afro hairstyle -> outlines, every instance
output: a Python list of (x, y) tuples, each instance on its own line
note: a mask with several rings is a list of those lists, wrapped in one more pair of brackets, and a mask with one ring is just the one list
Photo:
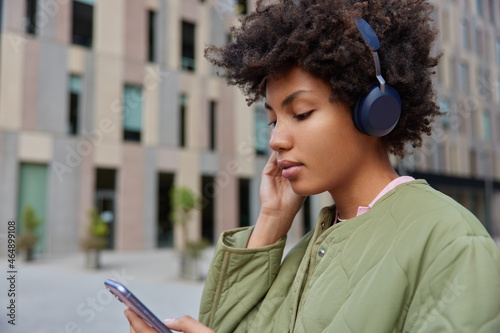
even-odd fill
[(259, 0), (255, 11), (241, 18), (239, 24), (231, 28), (232, 41), (221, 47), (210, 45), (205, 48), (205, 57), (219, 69), (218, 74), (227, 80), (228, 84), (238, 86), (246, 96), (249, 105), (265, 97), (267, 78), (283, 75), (293, 66), (297, 66), (328, 83), (332, 89), (331, 102), (342, 101), (353, 109), (357, 100), (366, 94), (373, 85), (377, 84), (372, 50), (366, 43), (356, 27), (355, 18), (360, 17), (368, 22), (380, 40), (379, 56), (384, 80), (399, 92), (403, 105), (400, 120), (392, 132), (382, 138), (387, 151), (402, 158), (407, 154), (406, 145), (421, 146), (423, 133), (430, 135), (434, 118), (442, 114), (435, 102), (435, 93), (432, 83), (432, 78), (440, 56), (432, 56), (432, 48), (437, 32), (432, 23), (433, 6), (425, 0), (283, 0), (267, 1)]

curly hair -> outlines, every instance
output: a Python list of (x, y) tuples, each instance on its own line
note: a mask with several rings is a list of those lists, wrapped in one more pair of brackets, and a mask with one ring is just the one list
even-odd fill
[(220, 68), (219, 75), (225, 78), (229, 84), (238, 86), (246, 96), (249, 106), (265, 96), (266, 82), (268, 78), (282, 75), (295, 65), (329, 83), (332, 89), (331, 102), (341, 100), (353, 109), (357, 100), (368, 92), (371, 86), (377, 84), (372, 52), (357, 29), (354, 18), (362, 17), (372, 26), (380, 41), (379, 53), (383, 76), (388, 84), (392, 86), (399, 92), (402, 102), (402, 110), (400, 120), (393, 131), (382, 138), (387, 151), (402, 158), (407, 154), (405, 147), (408, 142), (414, 147), (422, 146), (422, 134), (430, 135), (432, 120), (441, 113), (435, 101), (435, 94), (432, 84), (432, 76), (440, 56), (431, 57), (431, 51), (437, 32), (431, 25), (433, 6), (424, 0), (279, 0), (266, 3), (259, 0), (255, 11), (240, 19), (239, 26), (230, 28), (234, 40), (222, 47), (208, 46), (205, 50), (205, 57), (216, 66)]

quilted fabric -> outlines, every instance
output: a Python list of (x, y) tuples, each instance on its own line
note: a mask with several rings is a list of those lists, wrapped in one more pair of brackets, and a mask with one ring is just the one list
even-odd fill
[(316, 229), (304, 237), (281, 262), (286, 239), (260, 249), (245, 249), (253, 228), (242, 228), (225, 232), (219, 240), (206, 283), (200, 309), (200, 320), (218, 333), (229, 332), (431, 332), (500, 332), (500, 256), (498, 248), (481, 224), (471, 213), (450, 198), (434, 190), (424, 180), (417, 180), (396, 187), (379, 200), (370, 211), (353, 219), (330, 227), (336, 207), (326, 207), (321, 211)]

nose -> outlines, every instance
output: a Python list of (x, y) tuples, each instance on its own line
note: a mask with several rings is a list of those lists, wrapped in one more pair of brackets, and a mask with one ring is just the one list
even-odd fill
[(274, 127), (272, 131), (270, 140), (269, 145), (271, 149), (278, 152), (291, 149), (293, 146), (293, 140), (290, 132), (286, 125), (282, 123), (282, 124), (277, 123), (275, 127)]

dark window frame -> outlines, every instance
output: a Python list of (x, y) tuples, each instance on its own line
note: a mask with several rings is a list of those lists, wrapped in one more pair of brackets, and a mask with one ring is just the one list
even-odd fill
[[(28, 34), (32, 35), (36, 35), (37, 33), (37, 7), (38, 3), (37, 0), (26, 0), (26, 7), (25, 28), (25, 32)], [(1, 0), (0, 1), (0, 8), (1, 6)]]
[(215, 218), (216, 210), (217, 187), (214, 175), (202, 175), (201, 179), (203, 204), (202, 205), (202, 238), (208, 240), (212, 244), (214, 244), (216, 216)]
[(148, 10), (148, 61), (151, 62), (155, 62), (157, 61), (156, 52), (156, 42), (155, 44), (156, 36), (156, 27), (157, 15), (156, 11), (150, 10)]
[(196, 68), (196, 56), (196, 24), (188, 22), (183, 20), (181, 24), (181, 69), (187, 71), (194, 72)]
[[(126, 130), (124, 126), (123, 129), (123, 140), (125, 141), (134, 142), (138, 142), (140, 143), (142, 138), (143, 124), (142, 119), (141, 121), (141, 130), (139, 131), (127, 129)], [(125, 96), (125, 92), (127, 87), (131, 88), (135, 88), (139, 90), (141, 92), (140, 99), (140, 100), (134, 102), (138, 103), (141, 103), (141, 120), (143, 116), (142, 102), (143, 98), (144, 98), (142, 94), (142, 87), (138, 85), (130, 84), (125, 84), (123, 87), (124, 94), (123, 97), (123, 114), (124, 118), (123, 119), (128, 115), (124, 114), (126, 113), (125, 107), (127, 103), (127, 96)]]
[(94, 6), (74, 0), (73, 0), (72, 17), (72, 44), (78, 45), (90, 48), (92, 48), (93, 40), (94, 16)]
[(209, 141), (210, 147), (209, 145), (210, 150), (215, 151), (217, 148), (216, 136), (217, 130), (217, 103), (215, 100), (211, 100), (213, 101), (210, 101), (209, 116), (209, 123), (210, 129), (209, 127), (210, 133)]
[[(69, 93), (69, 99), (68, 126), (69, 124), (68, 130), (68, 134), (73, 135), (77, 135), (79, 132), (79, 120), (78, 122), (80, 111), (80, 103), (81, 91), (73, 91), (70, 86)], [(78, 77), (81, 81), (81, 76), (77, 75), (70, 75), (70, 82), (73, 76)]]
[(187, 143), (187, 127), (186, 129), (187, 121), (186, 123), (187, 117), (187, 98), (188, 98), (186, 94), (181, 94), (179, 97), (179, 146), (182, 148), (186, 147)]
[(248, 11), (248, 4), (247, 0), (237, 0), (236, 3), (236, 14), (239, 15), (246, 15)]
[(250, 217), (251, 215), (251, 180), (247, 178), (239, 178), (238, 182), (239, 200), (239, 227), (246, 227), (251, 225)]

